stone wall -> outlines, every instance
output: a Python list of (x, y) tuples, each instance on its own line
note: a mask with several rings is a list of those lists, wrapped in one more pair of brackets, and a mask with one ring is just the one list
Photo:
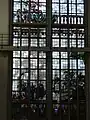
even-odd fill
[[(7, 120), (7, 86), (8, 84), (7, 85), (8, 79), (8, 52), (7, 54), (3, 52), (2, 54), (0, 51), (0, 120)], [(0, 44), (1, 42), (1, 34), (7, 34), (8, 34), (9, 30), (9, 8), (8, 10), (9, 6), (8, 8), (9, 2), (9, 0), (0, 0)], [(8, 43), (8, 35), (4, 42)], [(5, 36), (7, 35), (3, 35)]]

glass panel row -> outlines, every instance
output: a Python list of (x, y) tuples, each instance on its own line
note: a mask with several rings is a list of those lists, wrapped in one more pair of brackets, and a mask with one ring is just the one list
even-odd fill
[[(64, 0), (66, 1), (60, 0), (56, 0), (58, 1), (52, 1), (52, 23), (67, 24), (84, 24), (84, 17), (83, 19), (84, 13), (84, 1), (82, 0), (73, 1), (73, 0), (68, 1)], [(41, 1), (31, 0), (27, 1), (29, 0), (20, 1), (16, 0), (18, 1), (14, 1), (13, 8), (13, 22), (28, 23), (45, 23), (46, 21), (46, 0)]]
[[(51, 42), (52, 47), (74, 47), (81, 48), (85, 47), (85, 33), (84, 28), (79, 29), (77, 28), (72, 28), (74, 29), (68, 28), (70, 29), (64, 28), (52, 28), (52, 44)], [(14, 27), (13, 30), (13, 46), (23, 46), (38, 47), (45, 47), (47, 46), (46, 33), (46, 28), (26, 28)]]

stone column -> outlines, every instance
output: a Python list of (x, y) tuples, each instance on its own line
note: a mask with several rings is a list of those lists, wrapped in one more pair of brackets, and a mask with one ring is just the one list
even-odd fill
[[(7, 110), (8, 112), (7, 108), (7, 104), (8, 106), (7, 101), (8, 100), (7, 97), (8, 99), (7, 94), (8, 96), (7, 92), (8, 78), (8, 54), (6, 53), (1, 53), (1, 50), (0, 52), (0, 120), (7, 120)], [(4, 37), (3, 42), (5, 44), (7, 44), (9, 40), (8, 38), (9, 28), (9, 6), (8, 8), (9, 4), (9, 0), (0, 0), (0, 45), (1, 45), (2, 41), (2, 37), (1, 39), (2, 36)], [(1, 35), (1, 34), (5, 34), (3, 35)]]
[(85, 120), (90, 120), (90, 53), (86, 53), (86, 117), (87, 119)]
[(7, 88), (8, 74), (8, 57), (6, 54), (5, 57), (2, 53), (2, 56), (0, 53), (0, 120), (7, 120)]

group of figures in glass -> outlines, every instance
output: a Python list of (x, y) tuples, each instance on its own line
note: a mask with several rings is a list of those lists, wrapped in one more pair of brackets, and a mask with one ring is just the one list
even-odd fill
[[(46, 1), (38, 2), (40, 1), (31, 0), (33, 1), (22, 1), (22, 5), (21, 6), (23, 7), (18, 7), (14, 8), (15, 12), (13, 14), (14, 22), (25, 23), (46, 23)], [(76, 4), (80, 6), (76, 7), (79, 8), (80, 7), (77, 12), (79, 12), (78, 15), (76, 12), (76, 8), (74, 1), (70, 3), (69, 4), (70, 10), (69, 8), (69, 13), (68, 15), (67, 6), (67, 2), (65, 1), (60, 1), (61, 5), (60, 3), (60, 9), (59, 6), (59, 1), (54, 1), (52, 4), (52, 25), (53, 23), (68, 24), (83, 24), (84, 20), (83, 15), (84, 13), (82, 12), (85, 12), (80, 9), (83, 8), (83, 2), (80, 3), (80, 1)], [(15, 5), (18, 6), (17, 4), (20, 4), (20, 1), (16, 1), (16, 4)], [(59, 8), (61, 12), (59, 16)], [(76, 18), (76, 13), (77, 15), (77, 16)]]
[[(31, 107), (30, 107), (33, 112), (36, 112), (38, 108), (38, 104), (39, 104), (40, 115), (46, 114), (44, 113), (45, 111), (45, 107), (44, 102), (46, 94), (46, 89), (44, 89), (44, 85), (41, 83), (40, 82), (37, 86), (29, 83), (26, 84), (24, 81), (21, 86), (21, 89), (19, 84), (18, 89), (19, 90), (21, 91), (20, 94), (13, 94), (12, 99), (14, 104), (15, 103), (22, 103), (22, 107), (19, 109), (27, 108), (27, 106), (30, 102), (31, 106), (30, 104)], [(74, 72), (68, 73), (69, 72), (65, 71), (65, 79), (62, 86), (65, 89), (61, 88), (61, 91), (60, 89), (62, 95), (61, 100), (60, 102), (65, 103), (63, 102), (68, 102), (68, 100), (69, 98), (71, 102), (75, 102), (77, 99), (77, 90), (78, 92), (78, 100), (85, 100), (85, 76), (80, 73), (77, 77), (78, 78), (75, 78), (75, 74)], [(59, 84), (60, 80), (61, 79), (56, 76), (56, 78), (55, 78), (52, 90), (55, 95), (57, 92), (57, 90), (55, 90), (55, 86)], [(58, 112), (60, 108), (59, 107), (61, 106), (56, 106), (58, 105), (54, 106), (53, 111), (54, 109), (54, 114), (58, 114)], [(62, 104), (62, 111), (65, 112), (67, 107), (64, 107), (68, 105)], [(68, 86), (70, 90), (69, 93), (70, 96), (68, 96)], [(59, 101), (55, 100), (53, 100), (54, 102), (59, 103)], [(36, 101), (40, 100), (40, 103), (36, 103), (38, 102)], [(76, 85), (77, 83), (78, 80), (78, 85)], [(35, 102), (34, 104), (32, 103)], [(68, 85), (69, 83), (69, 87)], [(64, 112), (63, 114), (65, 114)]]

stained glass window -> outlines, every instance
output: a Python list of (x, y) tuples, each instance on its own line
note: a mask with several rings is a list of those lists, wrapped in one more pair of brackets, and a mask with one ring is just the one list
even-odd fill
[[(19, 51), (13, 51), (13, 68), (12, 85), (12, 89), (13, 107), (15, 110), (13, 114), (13, 119), (17, 118), (18, 119), (27, 119), (27, 120), (36, 118), (37, 115), (39, 119), (43, 117), (46, 119), (46, 112), (47, 94), (48, 73), (50, 70), (51, 78), (51, 83), (49, 83), (52, 87), (50, 88), (52, 96), (52, 120), (58, 119), (71, 120), (75, 119), (78, 120), (85, 120), (85, 112), (82, 111), (85, 109), (85, 63), (84, 59), (85, 53), (78, 51), (78, 49), (83, 49), (85, 46), (85, 31), (84, 4), (85, 4), (83, 0), (52, 0), (52, 5), (47, 5), (47, 0), (13, 0), (13, 23), (12, 27), (13, 37), (13, 46), (22, 49)], [(49, 31), (47, 23), (48, 19), (50, 19), (53, 21), (51, 22), (50, 47), (48, 44), (49, 41), (48, 36)], [(50, 7), (50, 12), (51, 10), (52, 15), (47, 17), (47, 6)], [(51, 52), (50, 60), (50, 64), (47, 56), (50, 55), (49, 52)], [(14, 107), (14, 103), (19, 103), (15, 109)], [(48, 71), (48, 65), (51, 64), (51, 67)], [(26, 111), (31, 112), (28, 116)], [(32, 112), (27, 110), (28, 106)], [(73, 51), (73, 48), (77, 49), (77, 51)], [(19, 108), (17, 112), (17, 108)]]

